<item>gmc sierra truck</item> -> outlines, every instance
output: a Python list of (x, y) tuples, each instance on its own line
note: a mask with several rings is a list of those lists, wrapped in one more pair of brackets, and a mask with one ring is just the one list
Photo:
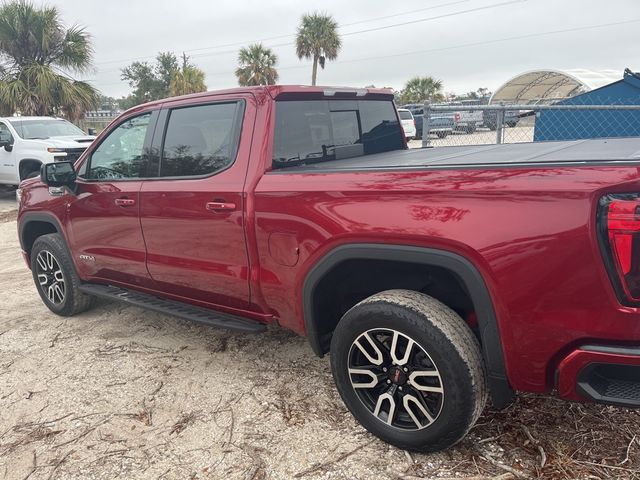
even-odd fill
[(60, 161), (43, 165), (40, 176), (22, 182), (18, 227), (23, 254), (44, 304), (57, 315), (70, 316), (90, 308), (96, 296), (112, 299), (225, 328), (258, 333), (271, 323), (306, 336), (316, 355), (330, 354), (336, 388), (350, 411), (368, 430), (389, 443), (411, 450), (436, 451), (459, 442), (478, 418), (489, 397), (497, 409), (509, 405), (516, 391), (552, 393), (571, 401), (591, 401), (631, 407), (640, 407), (640, 138), (630, 138), (407, 150), (391, 92), (385, 90), (284, 86), (267, 86), (203, 93), (149, 103), (129, 110), (112, 123), (75, 163)]

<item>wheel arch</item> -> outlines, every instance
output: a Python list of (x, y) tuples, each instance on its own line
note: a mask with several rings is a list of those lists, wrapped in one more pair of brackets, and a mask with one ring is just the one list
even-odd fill
[(24, 213), (19, 221), (19, 238), (22, 250), (30, 256), (33, 245), (38, 237), (51, 233), (60, 233), (67, 243), (62, 229), (60, 223), (56, 217), (52, 215), (44, 213)]
[(321, 337), (320, 321), (317, 317), (315, 310), (317, 288), (322, 279), (336, 267), (349, 260), (382, 260), (424, 266), (441, 268), (453, 274), (465, 287), (470, 297), (476, 312), (483, 356), (487, 369), (493, 405), (499, 408), (507, 406), (513, 401), (514, 393), (507, 379), (504, 355), (494, 306), (487, 286), (482, 275), (472, 262), (460, 255), (444, 250), (420, 247), (400, 245), (366, 244), (350, 244), (336, 247), (319, 260), (306, 275), (303, 285), (303, 312), (306, 334), (313, 350), (317, 355), (322, 356), (327, 352)]

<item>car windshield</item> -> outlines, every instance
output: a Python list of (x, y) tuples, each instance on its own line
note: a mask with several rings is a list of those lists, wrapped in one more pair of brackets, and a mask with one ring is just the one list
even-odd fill
[(47, 139), (51, 137), (81, 135), (85, 135), (83, 131), (68, 121), (61, 119), (16, 119), (9, 121), (15, 129), (20, 137), (24, 139)]

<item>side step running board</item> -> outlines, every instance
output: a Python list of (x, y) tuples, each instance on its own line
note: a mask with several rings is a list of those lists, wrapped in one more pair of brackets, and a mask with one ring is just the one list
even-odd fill
[(203, 324), (211, 326), (250, 333), (258, 333), (266, 330), (266, 326), (259, 322), (228, 314), (194, 306), (185, 303), (164, 299), (147, 294), (124, 289), (114, 286), (95, 284), (84, 284), (79, 288), (82, 292), (99, 297), (120, 301), (143, 308), (179, 317)]

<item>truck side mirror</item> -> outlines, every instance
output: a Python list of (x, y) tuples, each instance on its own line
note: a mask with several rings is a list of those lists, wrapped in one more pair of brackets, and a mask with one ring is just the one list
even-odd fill
[(11, 152), (13, 148), (13, 145), (10, 140), (0, 140), (0, 147), (4, 147), (4, 148), (7, 152)]
[(71, 162), (53, 162), (55, 163), (42, 164), (40, 173), (41, 181), (46, 185), (50, 187), (66, 187), (73, 189), (76, 182), (76, 172), (74, 168), (74, 164)]

